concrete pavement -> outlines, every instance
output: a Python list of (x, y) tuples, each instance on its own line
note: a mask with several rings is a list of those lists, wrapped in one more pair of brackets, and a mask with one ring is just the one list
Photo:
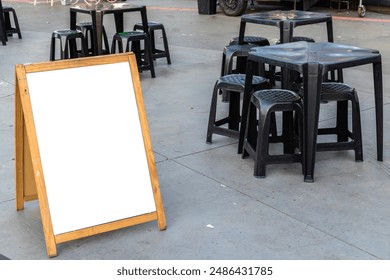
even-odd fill
[[(59, 259), (147, 259), (338, 259), (390, 259), (390, 197), (389, 124), (384, 122), (384, 162), (376, 161), (376, 152), (372, 71), (370, 65), (345, 70), (345, 81), (357, 88), (361, 104), (364, 153), (364, 162), (355, 162), (353, 151), (323, 152), (317, 154), (315, 183), (304, 183), (299, 164), (269, 165), (266, 179), (253, 178), (253, 161), (247, 157), (244, 161), (237, 153), (237, 140), (215, 135), (211, 145), (205, 143), (208, 114), (213, 86), (220, 73), (222, 50), (231, 38), (238, 35), (240, 17), (227, 17), (218, 10), (216, 15), (198, 15), (197, 2), (193, 0), (127, 0), (139, 4), (148, 5), (148, 19), (163, 23), (167, 31), (173, 64), (167, 66), (165, 58), (156, 61), (156, 78), (151, 80), (149, 72), (141, 73), (141, 82), (167, 222), (167, 231), (159, 231), (155, 222), (144, 224), (57, 245)], [(25, 210), (17, 212), (15, 208), (14, 171), (14, 64), (48, 61), (51, 31), (69, 26), (69, 7), (56, 2), (53, 7), (44, 1), (35, 6), (31, 3), (2, 2), (14, 6), (17, 12), (22, 30), (23, 39), (10, 38), (6, 46), (0, 47), (0, 254), (11, 259), (33, 260), (48, 259), (37, 200), (26, 204)], [(390, 117), (390, 19), (388, 15), (369, 12), (364, 19), (357, 18), (357, 12), (339, 12), (315, 6), (311, 11), (331, 11), (334, 15), (334, 34), (336, 42), (381, 50), (383, 62), (384, 100), (384, 120)], [(326, 41), (326, 30), (323, 24), (296, 28), (295, 35), (311, 36), (317, 41)], [(273, 43), (278, 39), (277, 30), (273, 27), (248, 26), (248, 34), (266, 37)], [(334, 120), (334, 109), (323, 105), (320, 120), (322, 124)], [(113, 22), (107, 19), (104, 24), (110, 39), (113, 34)], [(129, 29), (139, 19), (125, 18)], [(92, 77), (82, 77), (87, 82), (95, 82)], [(267, 9), (258, 5), (255, 9)]]

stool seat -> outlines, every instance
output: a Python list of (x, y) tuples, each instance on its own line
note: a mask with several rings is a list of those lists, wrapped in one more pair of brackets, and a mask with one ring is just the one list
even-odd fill
[[(52, 33), (50, 49), (50, 61), (56, 60), (56, 53), (55, 55), (56, 47), (56, 40), (60, 41), (59, 42), (60, 55), (60, 59), (66, 59), (73, 58), (84, 57), (88, 56), (88, 51), (84, 35), (80, 30), (63, 29), (61, 30), (56, 30)], [(80, 52), (77, 48), (77, 39), (81, 48)]]
[[(138, 69), (140, 73), (145, 70), (149, 70), (151, 73), (151, 77), (154, 78), (156, 77), (154, 67), (153, 58), (152, 54), (148, 35), (146, 33), (139, 31), (128, 31), (126, 32), (121, 32), (115, 34), (112, 41), (111, 52), (113, 55), (116, 51), (116, 45), (118, 45), (118, 51), (123, 54), (124, 50), (124, 42), (126, 42), (125, 52), (129, 52), (131, 50), (135, 54), (137, 61)], [(144, 56), (142, 56), (141, 49), (140, 41), (144, 41), (145, 51), (146, 51)], [(131, 44), (131, 49), (129, 48)]]
[[(280, 89), (265, 89), (253, 93), (248, 110), (248, 119), (244, 137), (242, 159), (249, 155), (255, 161), (254, 168), (254, 176), (260, 178), (264, 178), (266, 174), (266, 165), (273, 163), (285, 163), (298, 162), (303, 163), (303, 157), (302, 140), (303, 136), (302, 129), (303, 112), (301, 98), (299, 95), (292, 91)], [(283, 128), (282, 135), (271, 138), (269, 133), (272, 113), (283, 112)], [(282, 142), (284, 147), (283, 154), (269, 154), (269, 143), (277, 143)], [(295, 135), (293, 113), (295, 113), (298, 124), (298, 133)], [(304, 171), (302, 164), (302, 172)]]
[[(233, 138), (239, 138), (239, 125), (241, 120), (240, 111), (241, 108), (240, 103), (241, 95), (244, 91), (245, 85), (245, 74), (229, 74), (221, 77), (216, 81), (212, 95), (207, 132), (206, 143), (212, 143), (212, 135), (217, 134)], [(216, 119), (218, 94), (223, 91), (227, 91), (229, 93), (228, 116), (218, 120)], [(253, 76), (252, 83), (252, 91), (259, 89), (270, 88), (270, 86), (267, 79), (259, 76)], [(223, 127), (226, 123), (228, 127)]]
[[(314, 39), (310, 37), (300, 36), (295, 36), (293, 37), (292, 37), (290, 42), (301, 42), (299, 41), (313, 42), (314, 44), (315, 40)], [(279, 39), (276, 43), (276, 44), (280, 44), (280, 40)]]
[[(270, 45), (269, 40), (263, 37), (251, 36), (244, 36), (244, 40), (243, 40), (245, 44), (251, 44), (259, 46), (266, 46)], [(239, 41), (239, 37), (235, 37), (231, 39), (230, 44), (238, 44)]]
[[(152, 21), (148, 21), (148, 30), (150, 37), (150, 42), (152, 51), (153, 59), (155, 60), (158, 58), (164, 58), (164, 56), (167, 60), (167, 64), (171, 64), (170, 52), (169, 51), (168, 41), (164, 25), (158, 22)], [(155, 31), (157, 31), (158, 30), (162, 31), (161, 32), (161, 37), (163, 41), (163, 49), (157, 49), (156, 46), (156, 42)], [(143, 30), (143, 27), (144, 28), (142, 23), (138, 23), (134, 25), (133, 30)]]

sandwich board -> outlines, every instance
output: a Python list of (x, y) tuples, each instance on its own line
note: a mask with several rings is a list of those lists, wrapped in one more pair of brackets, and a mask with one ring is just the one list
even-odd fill
[(101, 233), (152, 221), (156, 221), (160, 230), (166, 230), (166, 222), (144, 104), (137, 66), (134, 53), (118, 54), (31, 64), (15, 65), (15, 158), (16, 180), (16, 209), (22, 210), (26, 201), (38, 199), (48, 257), (57, 256), (57, 244)]

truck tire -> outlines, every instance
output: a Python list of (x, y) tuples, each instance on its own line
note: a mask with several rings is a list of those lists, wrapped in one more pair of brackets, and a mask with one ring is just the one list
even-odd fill
[(221, 8), (222, 11), (228, 16), (238, 16), (243, 14), (246, 10), (248, 2), (247, 0), (219, 0), (219, 4)]

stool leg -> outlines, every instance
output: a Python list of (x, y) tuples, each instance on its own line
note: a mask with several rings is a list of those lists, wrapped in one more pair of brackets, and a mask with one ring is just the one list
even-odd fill
[[(128, 52), (131, 50), (133, 52), (134, 52), (137, 58), (137, 63), (140, 63), (141, 59), (140, 61), (139, 51), (140, 47), (139, 46), (139, 42), (137, 41), (131, 42), (133, 41), (127, 40), (126, 47), (125, 51)], [(130, 45), (131, 43), (131, 47), (132, 48), (130, 48)]]
[(68, 48), (69, 52), (70, 58), (76, 58), (78, 57), (77, 48), (76, 39), (69, 39), (68, 42), (69, 50)]
[(68, 52), (66, 41), (65, 43), (61, 37), (60, 39), (60, 59), (64, 59), (68, 58), (67, 52)]
[[(140, 52), (140, 42), (138, 41), (133, 41), (135, 42), (131, 42), (131, 51), (135, 54), (137, 63), (139, 68), (140, 69), (142, 65), (142, 60)], [(130, 41), (127, 42), (126, 52), (130, 51), (129, 45), (130, 43)], [(142, 72), (141, 70), (140, 72)]]
[[(11, 12), (3, 12), (5, 25), (5, 29), (6, 31), (11, 29), (10, 13)], [(12, 36), (12, 34), (8, 35), (11, 36)]]
[(83, 57), (85, 57), (89, 56), (89, 53), (87, 43), (85, 39), (81, 38), (81, 53)]
[(149, 29), (150, 42), (152, 53), (156, 53), (155, 40), (155, 34), (154, 29)]
[(225, 72), (224, 68), (225, 70), (226, 59), (226, 55), (224, 52), (222, 55), (221, 73), (220, 75), (222, 76), (226, 75), (223, 73)]
[(103, 40), (105, 48), (105, 53), (108, 54), (110, 53), (109, 44), (107, 34), (103, 25), (102, 36), (103, 34)]
[(256, 143), (258, 135), (257, 128), (257, 122), (258, 124), (257, 117), (257, 110), (256, 106), (252, 103), (249, 105), (248, 112), (247, 123), (245, 131), (244, 145), (243, 148), (242, 157), (243, 159), (247, 156), (249, 155), (247, 149), (251, 148), (256, 151)]
[(50, 51), (50, 61), (54, 61), (55, 59), (55, 38), (53, 37), (51, 38)]
[(156, 77), (155, 72), (153, 58), (153, 56), (150, 43), (149, 38), (146, 38), (145, 41), (145, 58), (147, 61), (147, 62), (149, 65), (151, 73), (151, 77), (154, 78)]
[[(222, 67), (221, 72), (221, 76), (231, 74), (232, 70), (232, 61), (231, 61), (233, 53), (227, 50), (226, 51), (223, 55)], [(222, 100), (223, 102), (227, 102), (229, 97), (227, 91), (223, 91), (222, 94)]]
[(216, 82), (213, 92), (211, 101), (209, 117), (208, 126), (207, 130), (206, 143), (212, 143), (213, 126), (214, 126), (216, 119), (217, 100), (218, 94), (219, 91), (217, 86), (218, 84), (218, 82)]
[(258, 132), (256, 148), (256, 154), (254, 172), (254, 176), (260, 178), (264, 178), (266, 173), (266, 168), (269, 145), (268, 137), (269, 137), (269, 108), (261, 108), (259, 115), (258, 128)]
[(337, 137), (337, 141), (339, 142), (348, 141), (348, 103), (347, 99), (342, 101), (337, 101), (337, 116), (336, 120), (337, 124), (336, 125)]
[(111, 48), (111, 54), (115, 54), (116, 50), (116, 46), (117, 40), (114, 38), (113, 37)]
[(232, 59), (233, 53), (227, 50), (225, 55), (225, 59), (223, 72), (222, 75), (227, 75), (232, 73), (232, 63), (233, 65)]
[(270, 118), (270, 134), (272, 137), (276, 137), (277, 135), (277, 130), (276, 117), (275, 112), (272, 112)]
[(170, 51), (169, 53), (168, 40), (166, 34), (165, 29), (163, 26), (161, 30), (162, 31), (163, 41), (164, 49), (166, 56), (167, 60), (167, 64), (171, 65)]
[(18, 38), (21, 39), (22, 39), (22, 37), (19, 25), (18, 19), (16, 15), (16, 12), (14, 11), (12, 11), (13, 15), (14, 22), (16, 30), (17, 30)]
[(362, 138), (361, 125), (360, 108), (358, 96), (356, 91), (354, 89), (353, 93), (352, 106), (352, 120), (354, 143), (355, 157), (355, 161), (363, 161), (363, 155)]
[(303, 160), (305, 159), (304, 155), (303, 142), (303, 117), (302, 104), (301, 102), (298, 106), (297, 104), (296, 113), (297, 124), (298, 134), (298, 139), (297, 139), (299, 151), (300, 153), (300, 160), (302, 168), (302, 174), (305, 174), (304, 165)]
[(294, 154), (294, 150), (295, 146), (292, 140), (291, 142), (291, 139), (293, 139), (294, 132), (293, 123), (293, 112), (291, 111), (285, 111), (287, 112), (283, 112), (283, 138), (282, 136), (283, 141), (284, 153)]
[(229, 94), (229, 118), (228, 125), (229, 129), (237, 130), (238, 131), (239, 130), (240, 114), (240, 93), (238, 92), (234, 92), (230, 91)]

